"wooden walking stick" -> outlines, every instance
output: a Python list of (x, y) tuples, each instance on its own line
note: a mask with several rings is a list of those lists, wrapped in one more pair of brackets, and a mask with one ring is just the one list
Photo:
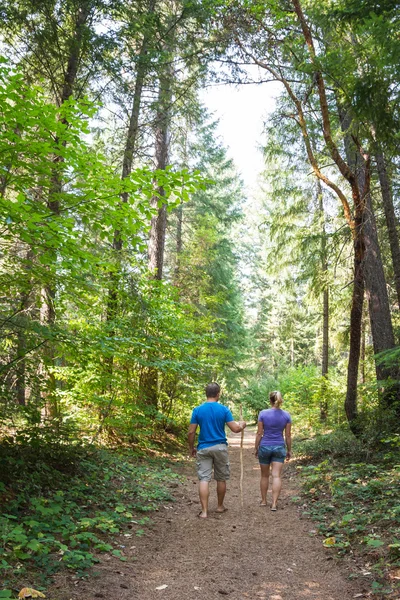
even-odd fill
[[(242, 430), (241, 433), (240, 454), (240, 495), (241, 507), (243, 507), (243, 475), (244, 471), (243, 464), (243, 448), (244, 434), (244, 430)], [(243, 413), (242, 404), (240, 404), (240, 419), (242, 422), (243, 418)]]

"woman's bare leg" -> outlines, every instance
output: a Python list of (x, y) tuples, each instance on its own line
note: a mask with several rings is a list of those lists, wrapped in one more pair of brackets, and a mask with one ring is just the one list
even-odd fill
[(263, 506), (267, 504), (267, 494), (269, 482), (270, 469), (270, 465), (264, 465), (260, 464), (261, 472), (260, 486), (261, 498), (261, 503), (259, 503)]
[(282, 485), (281, 476), (283, 465), (283, 463), (277, 462), (271, 462), (272, 484), (272, 503), (271, 507), (273, 510), (276, 506), (280, 493)]

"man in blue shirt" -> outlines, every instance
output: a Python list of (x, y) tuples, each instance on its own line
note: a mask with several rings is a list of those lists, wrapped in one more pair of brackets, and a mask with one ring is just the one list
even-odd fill
[[(207, 518), (208, 514), (209, 483), (211, 479), (212, 472), (214, 468), (214, 477), (217, 482), (217, 492), (218, 506), (216, 512), (221, 513), (225, 511), (224, 500), (226, 492), (226, 482), (229, 478), (230, 468), (225, 431), (225, 423), (235, 434), (240, 432), (247, 426), (245, 421), (236, 422), (233, 418), (231, 411), (226, 407), (218, 403), (221, 393), (220, 386), (216, 383), (211, 383), (206, 386), (206, 402), (193, 409), (188, 435), (190, 452), (196, 459), (199, 482), (199, 495), (202, 509), (198, 517)], [(197, 450), (193, 446), (198, 425), (200, 429)]]

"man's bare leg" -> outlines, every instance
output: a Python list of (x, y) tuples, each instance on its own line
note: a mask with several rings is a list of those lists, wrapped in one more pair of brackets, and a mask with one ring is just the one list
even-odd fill
[(209, 482), (207, 481), (200, 481), (199, 484), (199, 496), (202, 509), (201, 513), (200, 513), (199, 517), (203, 518), (207, 518), (208, 514), (209, 487)]
[(218, 506), (216, 512), (224, 512), (226, 509), (224, 505), (224, 500), (226, 492), (226, 481), (217, 481), (217, 494)]
[(264, 465), (260, 464), (261, 474), (260, 484), (261, 500), (260, 505), (262, 506), (266, 506), (267, 502), (267, 495), (269, 483), (270, 469), (270, 465)]

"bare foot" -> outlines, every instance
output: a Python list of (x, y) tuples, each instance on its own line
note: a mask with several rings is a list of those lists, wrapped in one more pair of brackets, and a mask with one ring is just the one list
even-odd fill
[(225, 506), (220, 506), (222, 507), (218, 507), (216, 510), (217, 513), (222, 513), (228, 510)]
[(259, 505), (262, 506), (267, 506), (267, 503), (262, 501), (261, 500)]
[(200, 511), (197, 516), (199, 517), (197, 518), (202, 518), (204, 519), (208, 517), (207, 513), (206, 513), (202, 511)]

